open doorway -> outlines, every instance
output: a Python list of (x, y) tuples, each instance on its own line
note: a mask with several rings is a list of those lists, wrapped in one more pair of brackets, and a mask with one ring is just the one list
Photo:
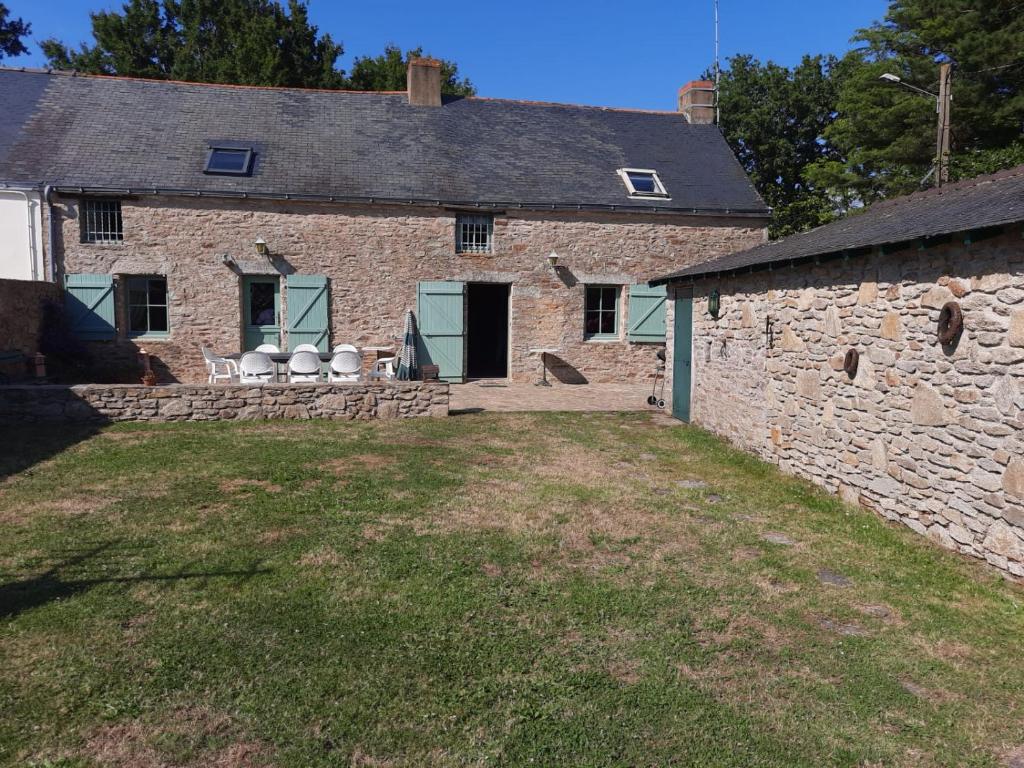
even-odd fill
[(506, 284), (470, 283), (467, 287), (467, 378), (506, 378), (508, 374), (509, 310), (510, 285)]

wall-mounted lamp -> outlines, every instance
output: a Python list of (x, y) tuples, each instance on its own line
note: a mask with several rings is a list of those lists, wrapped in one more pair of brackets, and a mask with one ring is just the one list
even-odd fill
[(269, 253), (269, 249), (266, 241), (262, 237), (258, 237), (255, 241), (255, 246), (257, 254), (266, 257)]
[(547, 257), (547, 263), (552, 269), (556, 269), (558, 265), (559, 260), (559, 256), (556, 252), (552, 251)]
[(720, 302), (721, 298), (718, 289), (713, 289), (708, 296), (708, 312), (713, 318), (718, 319), (720, 314)]

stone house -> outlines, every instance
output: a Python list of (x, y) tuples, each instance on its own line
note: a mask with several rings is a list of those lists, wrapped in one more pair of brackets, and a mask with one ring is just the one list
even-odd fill
[(685, 268), (651, 282), (669, 286), (668, 368), (675, 415), (722, 435), (757, 455), (956, 550), (985, 559), (1008, 573), (1024, 577), (1024, 202), (1024, 166), (1009, 171), (878, 204), (838, 222), (805, 233)]
[[(35, 252), (46, 255), (37, 271), (65, 287), (75, 332), (90, 342), (108, 380), (135, 380), (140, 346), (151, 354), (163, 381), (197, 382), (205, 377), (200, 345), (228, 354), (270, 341), (285, 350), (306, 341), (326, 350), (341, 342), (366, 347), (394, 346), (406, 309), (418, 310), (423, 355), (448, 381), (496, 377), (529, 382), (541, 374), (537, 350), (546, 348), (550, 376), (561, 382), (629, 381), (652, 373), (655, 347), (664, 344), (664, 290), (647, 287), (646, 276), (753, 246), (766, 240), (766, 209), (714, 125), (700, 83), (681, 89), (679, 112), (650, 112), (480, 98), (441, 98), (438, 62), (411, 61), (407, 92), (367, 93), (196, 84), (0, 69), (0, 190), (23, 193), (42, 209)], [(0, 264), (15, 258), (0, 251)]]

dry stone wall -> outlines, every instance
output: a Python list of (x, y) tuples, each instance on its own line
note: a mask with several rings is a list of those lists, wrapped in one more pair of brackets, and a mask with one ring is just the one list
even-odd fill
[(145, 386), (122, 385), (34, 386), (29, 385), (0, 387), (0, 422), (24, 422), (203, 421), (284, 419), (320, 419), (353, 420), (448, 416), (449, 384), (442, 382), (395, 382), (368, 384), (271, 384), (256, 386), (238, 384)]
[[(146, 196), (122, 201), (124, 242), (110, 245), (80, 243), (77, 198), (63, 198), (57, 204), (62, 272), (167, 276), (171, 333), (168, 339), (119, 340), (93, 344), (98, 360), (108, 362), (107, 378), (137, 381), (139, 346), (155, 356), (154, 366), (163, 381), (199, 382), (206, 379), (198, 348), (203, 344), (223, 353), (238, 350), (242, 339), (240, 272), (282, 275), (291, 271), (329, 277), (331, 342), (369, 346), (392, 345), (401, 332), (403, 312), (416, 306), (417, 281), (444, 280), (511, 284), (509, 360), (512, 379), (526, 382), (539, 376), (540, 363), (531, 348), (556, 348), (563, 351), (550, 360), (554, 378), (569, 381), (628, 381), (651, 374), (653, 355), (651, 345), (627, 342), (628, 291), (623, 290), (619, 339), (611, 341), (586, 341), (583, 332), (584, 284), (593, 283), (629, 285), (679, 267), (758, 244), (766, 238), (763, 220), (682, 216), (508, 211), (495, 217), (494, 254), (455, 253), (455, 212), (444, 209)], [(273, 267), (255, 254), (254, 241), (264, 237), (273, 255)], [(124, 291), (118, 289), (118, 325), (125, 328)], [(560, 255), (559, 270), (552, 270), (545, 259), (553, 251)], [(239, 265), (232, 269), (221, 261), (226, 253)], [(281, 297), (287, 315), (287, 292)]]
[[(932, 248), (826, 262), (817, 266), (761, 272), (721, 281), (702, 281), (693, 286), (693, 421), (853, 502), (872, 508), (951, 549), (982, 558), (1015, 576), (1024, 575), (1024, 246), (1019, 230), (967, 246), (962, 240)], [(956, 343), (945, 347), (936, 340), (939, 310), (949, 301), (958, 301), (964, 312), (964, 331)], [(707, 312), (707, 295), (715, 287), (721, 292), (721, 317), (715, 321)], [(852, 379), (842, 368), (847, 349), (859, 351), (859, 365)]]

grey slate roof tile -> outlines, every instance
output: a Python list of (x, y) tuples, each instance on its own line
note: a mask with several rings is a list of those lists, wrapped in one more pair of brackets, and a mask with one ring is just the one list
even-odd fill
[[(675, 209), (767, 215), (765, 207), (715, 126), (689, 125), (680, 115), (476, 98), (446, 98), (442, 108), (410, 106), (404, 94), (220, 86), (0, 69), (0, 182), (49, 184), (66, 187), (187, 189), (210, 192), (312, 195), (506, 205), (615, 206), (638, 211)], [(217, 140), (250, 141), (259, 149), (252, 177), (211, 176), (202, 172), (209, 143)], [(672, 196), (671, 201), (630, 199), (615, 171), (621, 167), (655, 167)]]
[(749, 269), (766, 265), (927, 238), (1024, 222), (1024, 165), (1002, 172), (874, 204), (865, 210), (812, 230), (721, 257), (652, 279), (651, 284), (664, 284), (674, 280), (695, 278), (704, 275)]

